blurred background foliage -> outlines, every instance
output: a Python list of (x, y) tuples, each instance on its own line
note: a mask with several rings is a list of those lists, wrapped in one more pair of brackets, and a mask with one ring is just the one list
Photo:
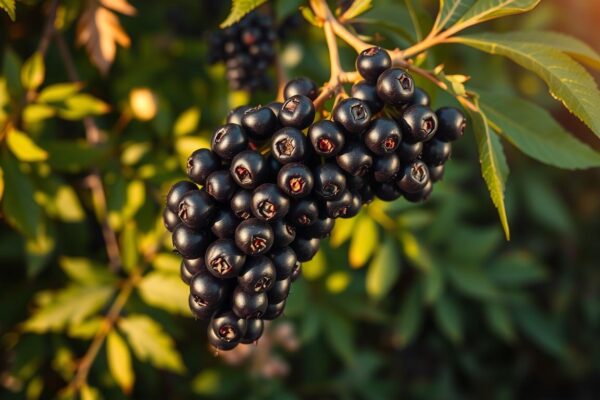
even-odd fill
[[(593, 399), (600, 391), (600, 247), (600, 188), (598, 171), (562, 171), (538, 164), (505, 145), (511, 168), (506, 198), (513, 240), (506, 242), (480, 174), (475, 143), (468, 138), (457, 145), (443, 182), (437, 185), (431, 200), (423, 205), (373, 203), (352, 220), (340, 220), (322, 252), (304, 267), (304, 278), (295, 285), (284, 317), (270, 325), (261, 343), (217, 356), (206, 345), (204, 324), (193, 320), (187, 309), (187, 291), (179, 276), (179, 264), (161, 222), (161, 208), (168, 185), (184, 176), (182, 167), (188, 154), (207, 145), (211, 133), (232, 107), (246, 103), (266, 103), (275, 93), (229, 93), (222, 66), (207, 66), (206, 34), (227, 16), (226, 1), (131, 2), (138, 10), (119, 0), (88, 3), (68, 0), (58, 4), (55, 40), (40, 43), (53, 1), (28, 0), (18, 4), (16, 22), (0, 14), (0, 121), (4, 127), (0, 155), (3, 178), (0, 232), (0, 398), (70, 398), (77, 392), (83, 398), (266, 398), (289, 399), (312, 398), (372, 399), (393, 398), (546, 398)], [(456, 45), (437, 48), (425, 62), (431, 67), (443, 62), (448, 72), (472, 76), (471, 85), (492, 93), (527, 95), (554, 111), (554, 116), (589, 145), (600, 151), (598, 139), (550, 98), (541, 81), (507, 62)], [(273, 1), (270, 9), (281, 26), (280, 61), (289, 77), (306, 75), (321, 83), (328, 79), (328, 57), (321, 32), (298, 17), (298, 0)], [(597, 19), (600, 8), (592, 2), (547, 0), (533, 13), (487, 24), (486, 29), (547, 28), (572, 33), (598, 49)], [(388, 47), (404, 46), (417, 35), (405, 5), (411, 3), (422, 27), (430, 26), (438, 2), (378, 0), (363, 20), (387, 21), (363, 28)], [(111, 20), (113, 40), (102, 49), (82, 39), (87, 13)], [(454, 102), (425, 82), (419, 82), (434, 93), (434, 106)], [(343, 47), (344, 65), (352, 66), (354, 53)], [(103, 317), (117, 311), (120, 316), (113, 327)]]

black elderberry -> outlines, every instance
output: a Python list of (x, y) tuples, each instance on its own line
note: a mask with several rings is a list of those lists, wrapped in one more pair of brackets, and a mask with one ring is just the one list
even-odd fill
[(439, 164), (441, 165), (432, 166), (428, 166), (429, 173), (431, 181), (433, 182), (437, 182), (443, 179), (444, 174), (445, 170), (445, 165), (443, 164)]
[(186, 166), (186, 172), (189, 178), (197, 184), (204, 185), (206, 180), (209, 175), (221, 168), (221, 161), (215, 153), (208, 149), (198, 149), (188, 158)]
[(188, 192), (194, 190), (198, 190), (198, 187), (194, 183), (187, 181), (179, 181), (172, 186), (167, 195), (166, 205), (172, 213), (177, 213), (179, 208), (179, 204), (183, 196)]
[(295, 226), (291, 224), (284, 219), (279, 219), (271, 222), (271, 226), (273, 230), (274, 238), (273, 248), (279, 248), (287, 246), (295, 239), (296, 235), (296, 230)]
[(421, 161), (415, 161), (405, 166), (400, 173), (397, 183), (398, 187), (402, 190), (403, 193), (414, 193), (423, 189), (430, 181), (428, 167)]
[(345, 143), (344, 133), (341, 130), (334, 122), (327, 120), (320, 120), (313, 124), (308, 131), (308, 136), (311, 143), (316, 154), (326, 157), (331, 157), (337, 155), (343, 147)]
[(402, 138), (402, 130), (394, 120), (387, 118), (376, 118), (373, 122), (364, 135), (364, 142), (369, 150), (378, 155), (385, 155), (393, 153), (397, 150), (400, 145)]
[(227, 123), (229, 123), (236, 124), (241, 126), (242, 124), (242, 119), (246, 111), (250, 110), (253, 107), (247, 106), (240, 106), (230, 111), (227, 117)]
[(234, 157), (230, 166), (230, 172), (236, 184), (245, 189), (253, 189), (265, 181), (268, 174), (268, 167), (265, 159), (259, 152), (251, 150), (245, 150)]
[(413, 78), (405, 71), (399, 68), (390, 68), (383, 72), (379, 77), (377, 81), (377, 93), (380, 99), (389, 105), (396, 106), (400, 106), (411, 103), (414, 95), (415, 87)]
[(297, 226), (309, 226), (315, 223), (319, 217), (319, 208), (317, 204), (313, 199), (309, 198), (305, 198), (293, 202), (290, 207), (290, 210), (287, 219)]
[(210, 174), (206, 180), (205, 188), (207, 193), (217, 201), (221, 203), (229, 202), (236, 189), (235, 183), (228, 170), (219, 170)]
[(236, 277), (241, 270), (246, 260), (246, 256), (237, 248), (235, 242), (230, 239), (218, 239), (207, 248), (205, 257), (205, 261), (208, 271), (214, 276), (221, 279), (227, 279)]
[(332, 111), (333, 120), (344, 128), (348, 133), (359, 134), (366, 130), (370, 123), (371, 115), (371, 110), (364, 101), (354, 98), (346, 98), (348, 99), (341, 100)]
[(235, 243), (242, 252), (248, 255), (259, 255), (268, 252), (272, 246), (274, 241), (274, 234), (270, 225), (266, 222), (256, 218), (251, 218), (241, 222), (236, 229), (235, 234)]
[(268, 255), (272, 262), (276, 272), (276, 276), (277, 280), (281, 280), (289, 277), (290, 276), (297, 261), (297, 258), (295, 253), (291, 248), (286, 246), (272, 250)]
[(268, 306), (268, 299), (266, 293), (251, 293), (244, 291), (239, 285), (234, 291), (232, 295), (232, 310), (239, 318), (248, 319), (261, 318)]
[(284, 98), (288, 99), (296, 95), (303, 95), (307, 97), (312, 100), (315, 100), (318, 94), (318, 89), (316, 83), (310, 79), (305, 77), (300, 77), (291, 80), (285, 85), (284, 92)]
[(211, 230), (215, 236), (222, 239), (225, 238), (232, 237), (234, 233), (236, 228), (240, 222), (240, 220), (230, 209), (222, 208), (217, 211), (212, 223)]
[(233, 213), (240, 219), (244, 220), (250, 218), (252, 214), (251, 204), (253, 191), (241, 189), (235, 192), (231, 199), (230, 203), (230, 207)]
[(258, 318), (252, 319), (247, 319), (247, 327), (246, 332), (242, 339), (241, 338), (241, 343), (247, 344), (256, 343), (261, 336), (263, 332), (264, 326), (263, 320)]
[(277, 116), (267, 107), (257, 107), (247, 110), (242, 118), (242, 125), (254, 139), (261, 140), (269, 138), (273, 134), (277, 127)]
[(320, 247), (320, 239), (316, 238), (310, 238), (297, 237), (291, 245), (291, 247), (297, 255), (297, 259), (301, 262), (310, 261), (315, 255), (318, 251)]
[(401, 165), (400, 157), (396, 153), (384, 156), (379, 156), (374, 158), (372, 170), (374, 180), (382, 183), (387, 182), (394, 181), (399, 172)]
[(435, 166), (443, 164), (450, 158), (452, 150), (452, 144), (449, 142), (444, 142), (440, 140), (434, 139), (424, 144), (422, 155), (422, 160), (429, 166)]
[(349, 207), (351, 207), (353, 199), (353, 195), (349, 190), (345, 190), (339, 197), (333, 200), (329, 200), (325, 202), (325, 211), (326, 215), (330, 218), (337, 218), (347, 216)]
[(210, 234), (204, 230), (196, 231), (182, 224), (176, 227), (173, 232), (172, 239), (173, 244), (178, 253), (185, 258), (193, 259), (203, 256), (206, 249), (209, 244)]
[(286, 302), (285, 300), (278, 303), (269, 303), (269, 304), (262, 318), (265, 320), (273, 320), (277, 318), (283, 314), (285, 307)]
[(323, 199), (330, 200), (337, 198), (346, 188), (346, 177), (340, 168), (334, 163), (329, 162), (316, 167), (314, 168), (314, 190), (317, 195)]
[(351, 175), (356, 176), (363, 176), (371, 169), (373, 161), (372, 157), (368, 149), (361, 143), (357, 141), (352, 141), (347, 143), (343, 150), (337, 155), (336, 160), (339, 167)]
[(307, 154), (307, 142), (306, 138), (302, 132), (296, 128), (286, 127), (276, 132), (272, 138), (271, 145), (273, 158), (274, 157), (279, 163), (284, 164), (292, 162), (299, 162), (303, 160)]
[(379, 112), (383, 109), (384, 105), (383, 101), (378, 97), (377, 93), (376, 86), (365, 81), (361, 81), (356, 83), (352, 87), (351, 92), (351, 96), (360, 100), (364, 101), (369, 107), (372, 114), (375, 114)]
[(356, 60), (356, 69), (365, 80), (374, 84), (382, 73), (391, 67), (391, 58), (387, 52), (387, 51), (379, 47), (371, 47), (361, 52)]
[(436, 115), (430, 108), (418, 105), (414, 105), (405, 110), (402, 117), (402, 122), (405, 140), (409, 142), (424, 142), (430, 140), (436, 133), (438, 126), (438, 120)]
[(274, 285), (276, 278), (276, 270), (271, 260), (265, 256), (258, 256), (254, 257), (248, 257), (244, 266), (238, 277), (238, 285), (244, 290), (251, 293), (261, 293), (270, 290)]
[(464, 133), (467, 123), (466, 118), (460, 110), (452, 107), (444, 107), (436, 111), (439, 125), (437, 137), (440, 140), (450, 142), (459, 139)]
[(280, 189), (287, 195), (294, 198), (300, 198), (308, 196), (312, 190), (314, 183), (313, 175), (308, 167), (300, 163), (291, 163), (283, 166), (279, 172), (277, 178), (277, 182)]
[(226, 342), (239, 342), (246, 332), (246, 320), (238, 318), (234, 313), (230, 311), (218, 313), (211, 318), (210, 327), (218, 338)]
[(248, 147), (248, 138), (245, 132), (241, 126), (234, 124), (226, 124), (217, 129), (213, 134), (211, 142), (211, 147), (214, 153), (215, 153), (224, 160), (231, 160), (236, 155)]
[(290, 201), (274, 183), (265, 183), (256, 188), (252, 194), (251, 199), (251, 206), (252, 214), (257, 218), (268, 221), (282, 218), (288, 213), (290, 205)]
[(315, 109), (311, 99), (304, 95), (294, 95), (285, 101), (282, 106), (279, 115), (279, 120), (283, 126), (292, 127), (302, 130), (306, 128), (313, 122), (315, 115)]
[(195, 190), (187, 193), (183, 196), (179, 204), (178, 213), (179, 219), (187, 226), (193, 229), (199, 230), (211, 224), (213, 218), (217, 211), (213, 198), (204, 190)]
[(278, 303), (285, 300), (288, 296), (290, 292), (291, 278), (287, 276), (287, 278), (280, 279), (276, 281), (271, 289), (267, 292), (267, 296), (269, 303)]
[(165, 227), (169, 232), (173, 232), (173, 231), (181, 222), (181, 221), (176, 213), (172, 212), (169, 208), (165, 207), (163, 211), (162, 217), (163, 219), (163, 223)]

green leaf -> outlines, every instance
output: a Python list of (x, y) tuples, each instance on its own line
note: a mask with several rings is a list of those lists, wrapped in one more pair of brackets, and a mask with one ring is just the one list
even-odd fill
[(44, 60), (42, 54), (36, 51), (28, 60), (26, 60), (21, 69), (21, 82), (24, 88), (30, 90), (34, 90), (40, 86), (44, 82), (45, 72)]
[(137, 228), (135, 223), (131, 222), (125, 225), (122, 233), (120, 239), (120, 245), (122, 252), (122, 262), (123, 266), (126, 271), (131, 271), (137, 267), (139, 262), (138, 239)]
[(398, 343), (402, 348), (408, 345), (414, 340), (422, 326), (424, 313), (423, 308), (422, 288), (420, 284), (413, 284), (405, 296), (396, 321), (396, 332), (398, 336)]
[(2, 74), (6, 79), (7, 86), (11, 94), (15, 96), (19, 96), (22, 94), (23, 90), (20, 79), (20, 74), (22, 62), (18, 55), (11, 49), (7, 47), (4, 53), (4, 58), (2, 68)]
[(468, 26), (481, 23), (489, 20), (511, 15), (527, 12), (533, 9), (539, 4), (541, 0), (479, 0), (459, 19), (458, 24), (468, 24)]
[(504, 340), (508, 342), (514, 341), (515, 337), (515, 332), (512, 320), (509, 312), (506, 307), (500, 304), (492, 303), (484, 305), (484, 316), (491, 330)]
[(173, 128), (175, 136), (183, 136), (192, 133), (197, 129), (200, 119), (201, 114), (199, 109), (196, 107), (191, 107), (183, 112), (176, 120)]
[(57, 111), (54, 108), (47, 105), (41, 104), (28, 104), (23, 111), (23, 119), (26, 124), (33, 124), (44, 120), (53, 117)]
[(356, 222), (356, 218), (352, 218), (350, 219), (339, 219), (336, 221), (331, 235), (330, 244), (333, 248), (338, 247), (349, 239), (351, 238)]
[(141, 281), (138, 288), (141, 298), (148, 304), (155, 307), (163, 309), (172, 313), (177, 313), (182, 315), (189, 316), (190, 314), (188, 303), (188, 291), (185, 284), (177, 274), (155, 271), (147, 274)]
[(487, 118), (483, 112), (476, 112), (469, 110), (473, 124), (473, 130), (477, 143), (481, 166), (481, 173), (486, 183), (491, 197), (494, 204), (497, 209), (506, 238), (510, 240), (510, 233), (504, 200), (505, 185), (508, 175), (508, 167), (501, 143), (497, 136), (492, 133), (489, 128)]
[(487, 276), (483, 272), (480, 268), (475, 267), (455, 266), (449, 266), (447, 269), (450, 280), (455, 288), (460, 292), (467, 296), (486, 301), (492, 300), (498, 297), (499, 293), (497, 289)]
[(59, 116), (65, 119), (72, 120), (78, 120), (88, 116), (92, 116), (105, 114), (110, 110), (110, 106), (106, 103), (88, 94), (82, 93), (68, 97), (64, 102), (65, 109), (59, 109)]
[(392, 289), (399, 277), (401, 265), (396, 242), (391, 236), (386, 236), (382, 246), (379, 248), (375, 257), (369, 266), (366, 278), (366, 286), (367, 294), (373, 299), (378, 300), (382, 299)]
[(76, 93), (81, 89), (82, 85), (81, 83), (61, 83), (57, 84), (50, 85), (41, 90), (40, 94), (37, 98), (37, 101), (43, 103), (51, 103), (60, 102), (64, 101)]
[(178, 274), (180, 273), (181, 258), (174, 254), (168, 253), (158, 253), (154, 258), (152, 262), (152, 266), (157, 270)]
[(157, 322), (145, 315), (130, 315), (121, 319), (118, 326), (126, 335), (129, 343), (136, 357), (141, 361), (151, 363), (154, 367), (168, 370), (180, 373), (184, 372), (185, 368), (180, 355), (177, 351), (173, 340), (162, 328)]
[(472, 7), (476, 0), (440, 0), (439, 11), (435, 24), (436, 27), (443, 28), (453, 24)]
[(531, 173), (526, 173), (521, 176), (521, 190), (523, 191), (525, 203), (531, 217), (547, 228), (564, 235), (571, 234), (574, 230), (574, 225), (569, 208), (559, 192), (548, 182), (542, 176)]
[(16, 17), (16, 7), (15, 0), (0, 0), (0, 8), (1, 8), (6, 11), (12, 21), (15, 21)]
[(346, 21), (351, 20), (362, 14), (366, 12), (373, 7), (372, 0), (356, 0), (351, 3), (349, 8), (344, 12), (340, 18)]
[(535, 343), (546, 351), (558, 357), (564, 357), (566, 354), (566, 345), (563, 336), (556, 323), (531, 306), (522, 306), (514, 311), (517, 323), (521, 331)]
[(56, 244), (56, 232), (52, 231), (52, 226), (47, 224), (46, 220), (42, 220), (37, 230), (37, 236), (34, 238), (27, 238), (25, 245), (25, 253), (27, 264), (27, 275), (30, 279), (36, 277), (49, 263), (52, 257)]
[(32, 239), (37, 237), (38, 229), (42, 216), (41, 210), (39, 206), (34, 200), (34, 188), (29, 176), (22, 173), (19, 167), (18, 162), (11, 154), (6, 151), (2, 151), (2, 157), (0, 161), (3, 170), (5, 187), (11, 188), (4, 193), (3, 210), (4, 217), (24, 235)]
[(349, 251), (349, 260), (350, 266), (357, 268), (363, 266), (369, 259), (375, 251), (379, 243), (379, 236), (377, 227), (374, 221), (366, 214), (362, 214), (358, 218), (351, 241)]
[(320, 319), (323, 324), (324, 333), (327, 340), (332, 349), (349, 365), (353, 365), (355, 356), (354, 352), (353, 335), (353, 331), (352, 326), (349, 321), (333, 311), (327, 310), (322, 310), (324, 316)]
[(48, 162), (51, 167), (59, 171), (74, 172), (79, 172), (102, 163), (104, 158), (108, 157), (110, 149), (109, 146), (103, 146), (95, 147), (83, 140), (53, 140), (43, 142), (44, 148), (48, 151), (49, 157)]
[(462, 316), (459, 306), (454, 298), (447, 296), (445, 296), (438, 299), (433, 308), (434, 318), (437, 324), (444, 334), (454, 343), (458, 343), (462, 342), (463, 332)]
[(6, 140), (9, 148), (12, 152), (20, 161), (31, 162), (43, 161), (47, 159), (48, 155), (47, 151), (39, 147), (27, 134), (16, 129), (13, 128), (8, 131)]
[(511, 96), (495, 94), (491, 95), (482, 94), (482, 108), (491, 121), (499, 128), (501, 135), (526, 154), (539, 161), (554, 166), (567, 169), (591, 168), (600, 166), (600, 154), (581, 142), (564, 129), (552, 116), (548, 111), (531, 102)]
[(135, 375), (133, 369), (130, 351), (125, 341), (117, 332), (112, 330), (107, 337), (107, 358), (109, 371), (124, 393), (129, 394), (133, 386), (135, 379)]
[(321, 20), (317, 18), (313, 11), (310, 7), (300, 7), (300, 10), (301, 14), (307, 22), (314, 26), (320, 28), (324, 25), (323, 24)]
[(262, 4), (266, 2), (266, 0), (233, 0), (231, 10), (225, 21), (221, 23), (220, 27), (225, 28), (237, 22), (241, 19), (246, 15)]
[(433, 268), (433, 263), (430, 255), (427, 250), (413, 233), (407, 230), (402, 228), (398, 234), (398, 238), (401, 243), (403, 252), (412, 265), (425, 271), (427, 271)]
[(320, 278), (326, 271), (327, 261), (323, 252), (319, 250), (315, 255), (310, 261), (302, 263), (302, 275), (304, 279), (309, 280), (314, 280)]
[(100, 286), (91, 287), (89, 286), (71, 286), (54, 294), (50, 294), (50, 301), (47, 301), (37, 309), (29, 319), (24, 323), (23, 327), (26, 331), (40, 333), (52, 331), (57, 332), (61, 331), (71, 325), (78, 324), (101, 309), (111, 297), (113, 292), (112, 287)]
[(90, 259), (78, 257), (69, 257), (63, 256), (59, 258), (59, 264), (62, 269), (69, 278), (78, 283), (84, 285), (92, 285), (92, 286), (100, 284), (111, 283), (115, 281), (114, 276), (108, 271), (108, 266), (96, 263)]
[(70, 325), (67, 331), (67, 336), (75, 338), (88, 340), (94, 337), (102, 325), (104, 320), (103, 317), (97, 316), (88, 319), (80, 323)]
[(600, 93), (593, 77), (579, 64), (570, 57), (556, 49), (536, 43), (532, 43), (513, 41), (501, 34), (485, 33), (487, 34), (471, 35), (452, 39), (453, 42), (465, 44), (489, 53), (505, 56), (523, 67), (532, 71), (541, 77), (548, 85), (551, 95), (562, 102), (572, 113), (578, 117), (595, 133), (600, 137), (600, 114), (597, 109), (600, 102)]
[(521, 252), (512, 252), (495, 258), (486, 271), (486, 273), (490, 279), (499, 285), (511, 287), (516, 287), (543, 282), (547, 277), (546, 269), (541, 265), (529, 254)]

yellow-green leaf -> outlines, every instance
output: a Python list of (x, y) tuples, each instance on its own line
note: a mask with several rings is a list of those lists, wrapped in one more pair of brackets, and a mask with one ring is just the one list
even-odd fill
[(310, 7), (300, 7), (300, 10), (301, 14), (307, 22), (314, 26), (319, 27), (319, 28), (323, 26), (323, 24), (321, 20), (317, 18), (313, 11)]
[(401, 264), (396, 242), (392, 236), (386, 236), (382, 245), (378, 250), (375, 257), (369, 266), (366, 278), (366, 286), (367, 294), (372, 298), (376, 300), (382, 299), (392, 289), (400, 275)]
[(161, 271), (173, 273), (178, 274), (180, 270), (181, 259), (182, 258), (170, 253), (158, 253), (152, 262), (152, 266), (156, 269)]
[(44, 80), (45, 74), (45, 69), (43, 57), (40, 52), (36, 52), (27, 60), (26, 60), (21, 69), (21, 82), (24, 88), (31, 90), (34, 90), (42, 84)]
[(459, 20), (457, 24), (467, 24), (472, 25), (484, 22), (489, 20), (506, 16), (527, 12), (533, 9), (539, 4), (541, 0), (478, 0), (473, 5)]
[(131, 355), (128, 347), (125, 341), (117, 332), (113, 330), (109, 334), (107, 338), (107, 358), (109, 370), (112, 376), (122, 389), (124, 393), (129, 394), (133, 386), (135, 380), (135, 376), (132, 364)]
[(155, 307), (163, 309), (170, 312), (188, 316), (190, 312), (188, 304), (188, 291), (185, 284), (178, 274), (155, 271), (147, 274), (141, 281), (138, 288), (141, 298), (148, 304)]
[(504, 200), (505, 185), (509, 172), (501, 142), (497, 136), (491, 132), (488, 124), (487, 117), (481, 112), (475, 112), (470, 109), (470, 113), (473, 124), (473, 130), (477, 143), (481, 166), (481, 173), (486, 183), (491, 197), (494, 204), (497, 209), (506, 238), (510, 240), (510, 233), (507, 215)]
[(28, 104), (23, 111), (23, 119), (26, 124), (31, 124), (39, 122), (52, 117), (55, 115), (56, 111), (54, 108), (44, 104)]
[(562, 102), (572, 113), (578, 117), (600, 137), (600, 112), (598, 112), (598, 104), (600, 104), (600, 92), (594, 79), (584, 68), (570, 57), (560, 51), (549, 46), (521, 41), (516, 41), (502, 34), (485, 33), (487, 34), (472, 35), (451, 39), (456, 43), (461, 43), (492, 54), (501, 55), (510, 59), (523, 67), (532, 71), (541, 77), (548, 85), (551, 95)]
[(81, 83), (60, 83), (56, 84), (50, 85), (42, 89), (38, 97), (37, 96), (37, 101), (43, 103), (47, 103), (60, 102), (65, 100), (70, 97), (76, 93), (81, 89), (82, 85)]
[(155, 367), (169, 370), (174, 372), (183, 373), (185, 369), (180, 355), (177, 351), (173, 340), (162, 328), (157, 322), (147, 316), (139, 314), (135, 314), (122, 318), (119, 322), (119, 327), (126, 335), (129, 343), (136, 357), (141, 361), (150, 363)]
[(48, 154), (45, 150), (41, 148), (25, 133), (13, 128), (9, 130), (7, 137), (7, 145), (12, 152), (20, 161), (31, 162), (43, 161), (48, 158)]
[(353, 19), (362, 14), (366, 12), (372, 8), (372, 0), (356, 0), (351, 3), (350, 7), (346, 10), (340, 18), (344, 20), (349, 20)]
[(16, 9), (15, 0), (0, 0), (0, 8), (1, 8), (6, 11), (12, 21), (15, 21), (16, 15)]
[(59, 258), (59, 264), (64, 272), (69, 276), (69, 278), (83, 285), (95, 285), (114, 282), (114, 276), (109, 271), (107, 265), (103, 265), (86, 258), (78, 257), (69, 257), (63, 256)]
[(362, 214), (357, 220), (349, 249), (349, 262), (352, 267), (357, 268), (362, 266), (367, 262), (378, 246), (379, 236), (377, 227), (374, 221), (366, 214)]
[(122, 263), (125, 270), (131, 271), (137, 267), (139, 259), (138, 242), (138, 236), (136, 224), (134, 222), (130, 222), (125, 225), (121, 234), (120, 242), (122, 255)]
[(449, 25), (454, 23), (463, 15), (470, 9), (476, 0), (440, 0), (439, 11), (435, 24), (436, 27), (443, 28)]
[(352, 235), (354, 227), (356, 223), (356, 218), (352, 218), (350, 219), (338, 219), (335, 223), (335, 225), (331, 235), (330, 244), (334, 248), (339, 246), (348, 240)]
[(311, 260), (302, 264), (302, 275), (304, 279), (309, 280), (314, 280), (320, 278), (326, 271), (326, 267), (327, 261), (322, 251), (318, 251), (315, 255)]
[(4, 175), (2, 167), (0, 165), (0, 201), (2, 200), (4, 192)]
[(99, 115), (107, 113), (110, 109), (110, 106), (106, 103), (88, 94), (80, 93), (69, 97), (64, 101), (65, 109), (60, 109), (59, 114), (62, 118), (70, 120), (76, 120), (81, 119), (87, 116)]
[(225, 28), (237, 22), (241, 19), (246, 15), (262, 4), (266, 2), (266, 0), (233, 0), (231, 10), (225, 21), (221, 23), (220, 27)]
[(191, 107), (183, 112), (177, 119), (175, 123), (173, 128), (175, 136), (182, 136), (193, 133), (197, 129), (200, 119), (201, 114), (199, 109), (196, 107)]

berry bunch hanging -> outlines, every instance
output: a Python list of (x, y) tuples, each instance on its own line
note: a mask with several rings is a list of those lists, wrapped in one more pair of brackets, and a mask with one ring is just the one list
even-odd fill
[(267, 15), (255, 11), (247, 15), (239, 22), (223, 30), (213, 32), (209, 41), (209, 63), (224, 62), (227, 68), (226, 75), (231, 89), (252, 91), (271, 88), (272, 84), (271, 80), (267, 74), (267, 70), (273, 63), (275, 55), (275, 42), (277, 35), (272, 19)]
[(173, 235), (173, 245), (182, 258), (181, 277), (190, 287), (189, 306), (198, 319), (210, 319), (208, 338), (213, 347), (223, 350), (233, 349), (238, 343), (252, 343), (261, 336), (264, 320), (273, 320), (283, 313), (291, 285), (300, 275), (301, 263), (312, 259), (319, 249), (320, 241), (331, 233), (336, 218), (351, 218), (376, 197), (389, 202), (400, 197), (412, 202), (427, 200), (433, 189), (433, 183), (442, 178), (445, 164), (451, 154), (451, 142), (462, 136), (466, 123), (464, 115), (455, 108), (430, 109), (428, 94), (416, 87), (412, 77), (404, 70), (392, 67), (391, 59), (385, 50), (375, 47), (362, 51), (355, 64), (363, 79), (352, 86), (352, 96), (338, 101), (331, 113), (332, 118), (315, 121), (314, 101), (318, 94), (318, 87), (309, 78), (298, 78), (288, 82), (284, 90), (285, 101), (264, 106), (235, 108), (229, 115), (225, 124), (214, 131), (211, 149), (198, 149), (187, 160), (187, 174), (191, 181), (180, 181), (170, 189), (164, 214), (165, 225)]

